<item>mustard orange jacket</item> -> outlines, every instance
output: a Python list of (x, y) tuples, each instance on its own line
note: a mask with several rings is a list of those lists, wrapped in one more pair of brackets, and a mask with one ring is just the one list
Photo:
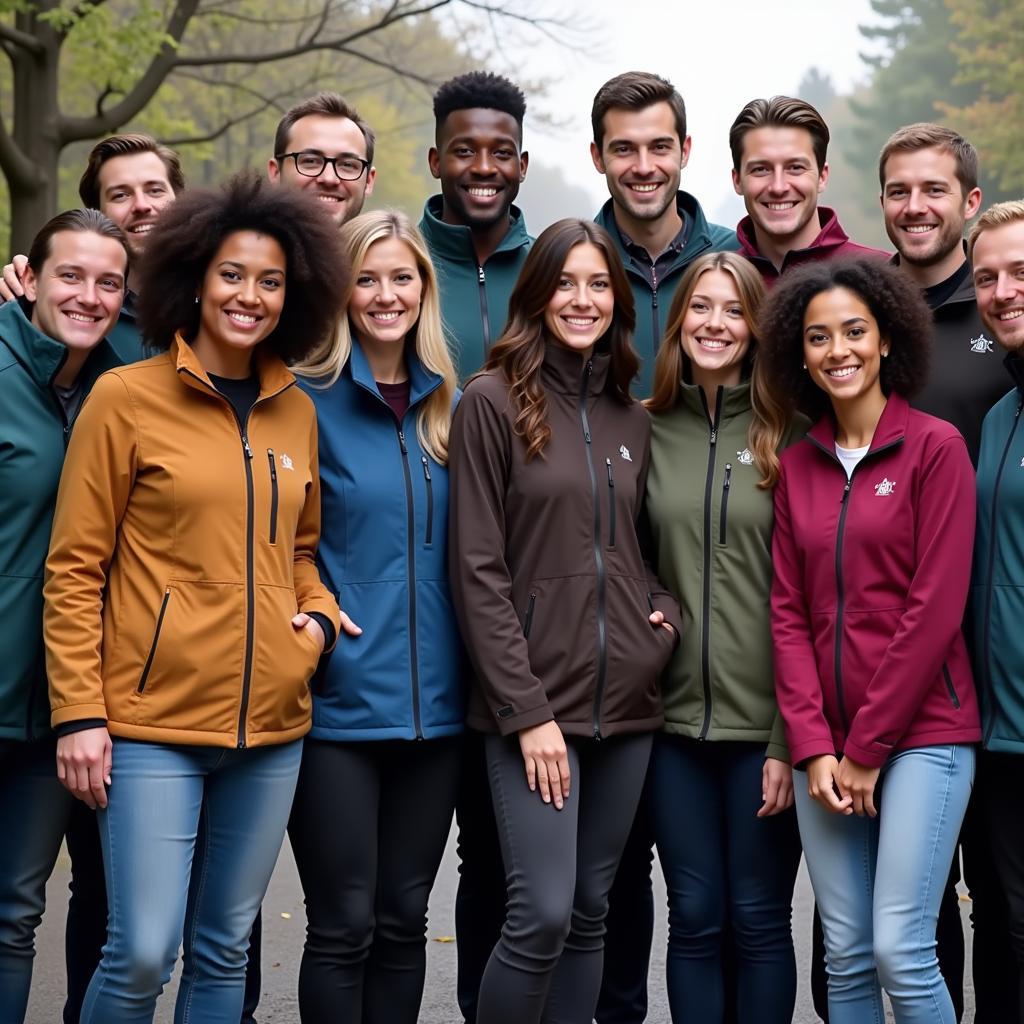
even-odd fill
[(321, 582), (313, 559), (321, 525), (316, 422), (313, 406), (284, 365), (269, 350), (256, 352), (261, 392), (244, 425), (209, 379), (189, 346), (177, 340), (165, 354), (103, 374), (82, 408), (64, 466), (46, 569), (44, 624), (53, 726), (83, 719), (106, 719), (112, 735), (154, 742), (238, 747), (283, 743), (304, 735), (310, 724), (309, 680), (319, 659), (318, 643), (289, 622), (296, 611), (324, 613), (339, 627), (337, 603)]

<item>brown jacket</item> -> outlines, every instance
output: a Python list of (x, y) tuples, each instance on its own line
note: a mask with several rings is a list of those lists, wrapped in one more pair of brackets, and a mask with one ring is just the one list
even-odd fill
[(672, 635), (647, 620), (652, 609), (661, 610), (680, 634), (679, 608), (643, 561), (636, 528), (645, 489), (650, 443), (650, 420), (640, 404), (623, 405), (605, 392), (609, 356), (597, 353), (587, 363), (571, 350), (550, 342), (541, 372), (552, 436), (542, 456), (526, 463), (524, 441), (513, 433), (514, 413), (508, 404), (508, 386), (501, 372), (482, 373), (468, 384), (455, 415), (450, 446), (451, 505), (450, 510), (451, 581), (455, 607), (478, 681), (471, 695), (468, 723), (474, 728), (508, 734), (554, 719), (566, 734), (600, 736), (657, 729), (663, 723), (658, 678), (673, 649)]
[(309, 680), (318, 662), (318, 646), (305, 630), (295, 631), (289, 620), (298, 610), (324, 613), (338, 626), (337, 604), (320, 581), (313, 557), (321, 526), (316, 421), (312, 405), (283, 364), (267, 350), (257, 351), (261, 392), (243, 431), (229, 403), (215, 389), (189, 346), (177, 340), (166, 354), (105, 373), (95, 385), (78, 418), (61, 481), (46, 572), (44, 624), (53, 726), (81, 719), (106, 719), (112, 735), (147, 741), (229, 747), (283, 743), (304, 735), (310, 724)]

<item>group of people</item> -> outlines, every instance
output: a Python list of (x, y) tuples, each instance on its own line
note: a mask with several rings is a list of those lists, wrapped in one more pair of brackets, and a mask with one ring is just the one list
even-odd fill
[(532, 238), (514, 201), (527, 171), (523, 93), (504, 77), (473, 71), (440, 86), (428, 166), (440, 185), (417, 226), (401, 211), (361, 211), (374, 186), (374, 132), (338, 94), (320, 92), (284, 114), (265, 176), (243, 171), (216, 190), (187, 190), (177, 155), (145, 135), (117, 135), (95, 145), (80, 183), (83, 207), (57, 215), (3, 271), (0, 339), (0, 816), (18, 825), (0, 834), (0, 1023), (24, 1021), (47, 882), (65, 837), (71, 857), (65, 1024), (147, 1023), (181, 953), (176, 1023), (253, 1022), (260, 991), (260, 905), (287, 833), (305, 896), (307, 923), (296, 1014), (303, 1023), (414, 1024), (423, 994), (427, 903), (454, 816), (458, 826), (458, 1009), (467, 1024), (638, 1024), (646, 1018), (655, 844), (669, 894), (668, 999), (675, 1024), (787, 1024), (797, 999), (790, 905), (802, 852), (818, 904), (814, 1006), (832, 1024), (882, 1023), (884, 988), (900, 1024), (961, 1020), (965, 950), (956, 890), (961, 852), (973, 903), (977, 1024), (1024, 1020), (1024, 828), (1016, 807), (1024, 753), (1019, 614), (1024, 572), (1016, 526), (1024, 517), (1024, 434), (1017, 431), (1024, 395), (1024, 201), (981, 209), (975, 149), (950, 129), (923, 123), (897, 130), (879, 157), (881, 209), (896, 256), (853, 243), (818, 197), (828, 182), (828, 127), (810, 103), (790, 97), (751, 100), (729, 130), (734, 185), (748, 212), (735, 231), (711, 223), (679, 180), (691, 150), (683, 99), (664, 77), (634, 71), (609, 80), (594, 97), (592, 159), (611, 196), (594, 220), (563, 219)]

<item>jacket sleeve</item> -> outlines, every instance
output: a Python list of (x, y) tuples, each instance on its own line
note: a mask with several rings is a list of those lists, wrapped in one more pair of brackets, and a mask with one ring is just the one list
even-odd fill
[(44, 586), (44, 635), (53, 727), (81, 719), (107, 719), (101, 673), (102, 615), (107, 575), (116, 546), (118, 528), (126, 509), (137, 471), (138, 435), (130, 393), (118, 374), (105, 374), (98, 380), (80, 411), (70, 441), (58, 491)]
[(300, 611), (310, 614), (315, 612), (326, 616), (334, 627), (333, 638), (327, 637), (329, 644), (324, 650), (330, 650), (340, 633), (340, 613), (337, 603), (321, 580), (315, 561), (316, 550), (320, 535), (321, 517), (320, 481), (318, 463), (318, 437), (315, 411), (310, 404), (310, 462), (311, 483), (307, 491), (304, 505), (299, 516), (294, 547), (294, 566), (293, 575), (297, 606)]
[(505, 558), (505, 495), (512, 464), (511, 445), (516, 441), (501, 414), (480, 390), (471, 386), (464, 392), (454, 418), (449, 443), (450, 514), (449, 527), (450, 573), (453, 604), (475, 674), (499, 730), (504, 736), (554, 719), (543, 684), (530, 668), (527, 642), (511, 597), (511, 574)]
[(974, 472), (962, 437), (958, 435), (941, 441), (926, 457), (919, 483), (915, 513), (915, 546), (917, 561), (898, 627), (867, 687), (866, 698), (852, 720), (844, 752), (854, 761), (874, 768), (883, 764), (912, 721), (927, 692), (938, 677), (951, 646), (961, 628), (970, 579), (976, 509), (974, 500), (964, 500), (975, 492)]
[(792, 524), (788, 499), (787, 470), (784, 462), (774, 496), (774, 525), (772, 538), (773, 578), (771, 593), (771, 627), (773, 643), (776, 697), (783, 720), (792, 763), (797, 766), (811, 757), (836, 752), (829, 725), (825, 716), (821, 684), (818, 673), (804, 592), (803, 561)]

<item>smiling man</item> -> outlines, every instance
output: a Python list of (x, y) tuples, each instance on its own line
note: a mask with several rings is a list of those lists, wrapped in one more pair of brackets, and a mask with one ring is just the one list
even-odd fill
[(521, 211), (513, 204), (528, 168), (528, 155), (522, 148), (522, 132), (526, 106), (522, 91), (506, 78), (477, 70), (442, 83), (434, 97), (435, 145), (428, 152), (429, 171), (440, 183), (441, 192), (427, 200), (420, 226), (438, 274), (443, 319), (451, 341), (460, 378), (464, 379), (481, 368), (489, 350), (505, 326), (509, 297), (532, 241)]
[(274, 155), (268, 162), (267, 174), (271, 181), (302, 189), (322, 203), (326, 212), (340, 226), (360, 213), (367, 196), (372, 194), (376, 173), (374, 165), (375, 132), (338, 93), (322, 91), (304, 100), (287, 111), (279, 123), (275, 134)]
[(732, 178), (735, 191), (743, 198), (748, 215), (736, 226), (742, 254), (752, 262), (769, 285), (791, 266), (843, 256), (872, 255), (888, 259), (888, 253), (852, 242), (840, 224), (835, 211), (818, 205), (819, 194), (825, 189), (829, 175), (827, 152), (830, 131), (818, 111), (806, 101), (786, 96), (776, 96), (769, 99), (754, 99), (745, 105), (730, 128), (729, 140), (733, 162)]
[(635, 345), (642, 362), (636, 393), (642, 398), (650, 394), (654, 360), (665, 327), (665, 315), (684, 269), (701, 253), (738, 248), (735, 234), (728, 228), (708, 223), (697, 199), (679, 188), (681, 173), (689, 158), (692, 139), (687, 135), (685, 102), (669, 81), (655, 74), (629, 71), (606, 82), (596, 93), (591, 113), (593, 136), (591, 155), (595, 168), (605, 177), (610, 197), (594, 219), (608, 231), (616, 243), (630, 279), (636, 305)]

